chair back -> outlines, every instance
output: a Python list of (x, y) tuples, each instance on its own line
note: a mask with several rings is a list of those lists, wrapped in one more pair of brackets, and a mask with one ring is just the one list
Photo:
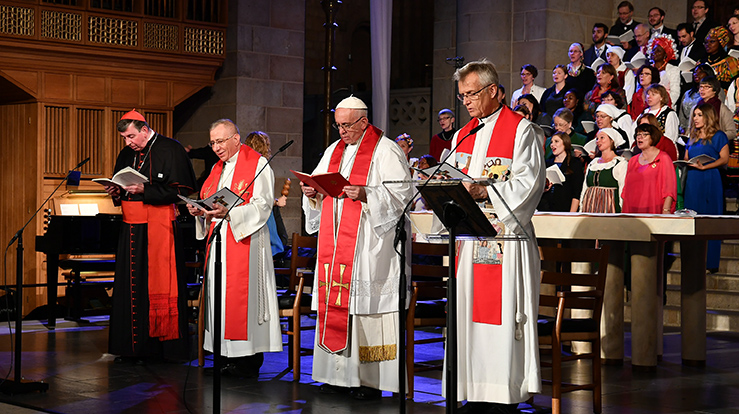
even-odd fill
[[(561, 321), (565, 309), (576, 309), (593, 311), (591, 320), (600, 321), (608, 262), (609, 246), (603, 246), (599, 248), (573, 248), (539, 247), (542, 262), (540, 308), (553, 308)], [(588, 271), (588, 266), (582, 266), (583, 262), (590, 264)], [(540, 313), (547, 314), (545, 310), (540, 310)], [(573, 269), (577, 269), (579, 273), (574, 273)]]
[[(310, 269), (314, 269), (315, 267), (317, 252), (311, 255), (305, 256), (306, 255), (301, 256), (301, 249), (310, 249), (317, 250), (317, 237), (313, 236), (303, 236), (298, 233), (293, 233), (291, 253), (290, 276), (288, 291), (295, 292), (299, 283), (298, 270), (307, 268)], [(306, 285), (312, 282), (313, 278), (305, 278), (304, 282)]]

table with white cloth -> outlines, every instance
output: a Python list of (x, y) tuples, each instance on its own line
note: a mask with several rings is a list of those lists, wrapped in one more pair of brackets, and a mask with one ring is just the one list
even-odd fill
[(681, 323), (683, 364), (701, 366), (706, 362), (706, 241), (710, 239), (739, 239), (739, 216), (703, 216), (687, 217), (672, 215), (557, 213), (540, 213), (534, 214), (533, 220), (537, 239), (572, 240), (599, 240), (612, 246), (609, 262), (601, 330), (601, 356), (607, 361), (623, 361), (624, 352), (623, 319), (623, 242), (629, 242), (631, 254), (631, 274), (632, 286), (631, 303), (632, 365), (636, 367), (656, 367), (662, 344), (663, 279), (662, 260), (664, 241), (679, 241), (681, 265)]

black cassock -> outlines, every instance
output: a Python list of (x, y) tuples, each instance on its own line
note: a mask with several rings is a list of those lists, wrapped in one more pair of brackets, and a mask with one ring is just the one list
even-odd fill
[[(111, 354), (127, 357), (164, 357), (175, 360), (185, 360), (189, 359), (186, 302), (186, 276), (179, 231), (176, 219), (171, 224), (175, 241), (178, 299), (177, 303), (179, 339), (162, 341), (149, 336), (148, 247), (147, 224), (132, 224), (122, 223), (116, 257), (116, 265), (113, 295), (113, 304), (110, 321), (109, 350)], [(127, 194), (122, 190), (121, 201), (140, 201), (152, 205), (171, 205), (179, 201), (178, 194), (189, 195), (194, 191), (196, 179), (189, 157), (180, 143), (170, 138), (155, 134), (144, 149), (137, 152), (126, 146), (119, 154), (115, 166), (115, 173), (126, 167), (132, 167), (148, 177), (149, 183), (144, 184), (144, 194)]]

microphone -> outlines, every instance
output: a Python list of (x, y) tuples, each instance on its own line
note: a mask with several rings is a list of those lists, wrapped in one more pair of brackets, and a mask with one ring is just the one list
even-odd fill
[(77, 169), (81, 167), (86, 164), (86, 163), (90, 161), (90, 159), (92, 158), (88, 157), (82, 161), (73, 168), (73, 170)]
[[(277, 150), (267, 161), (264, 165), (257, 173), (244, 190), (238, 195), (240, 199), (249, 189), (254, 183), (264, 170), (278, 154), (284, 151), (291, 145), (295, 142), (292, 139)], [(219, 232), (221, 227), (225, 221), (222, 219), (218, 224), (214, 226), (213, 231), (208, 240), (206, 245), (210, 245), (213, 240), (216, 233)], [(237, 205), (234, 202), (228, 209), (224, 217), (229, 215), (230, 211)]]
[(294, 143), (294, 140), (291, 140), (278, 149), (277, 153), (281, 153), (285, 151), (288, 148)]

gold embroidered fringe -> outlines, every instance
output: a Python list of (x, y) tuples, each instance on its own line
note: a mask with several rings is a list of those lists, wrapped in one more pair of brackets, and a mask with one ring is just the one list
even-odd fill
[(359, 346), (359, 356), (360, 362), (364, 363), (386, 361), (396, 359), (396, 344), (390, 344), (388, 345), (366, 346)]

